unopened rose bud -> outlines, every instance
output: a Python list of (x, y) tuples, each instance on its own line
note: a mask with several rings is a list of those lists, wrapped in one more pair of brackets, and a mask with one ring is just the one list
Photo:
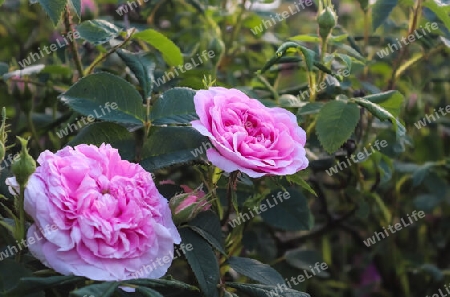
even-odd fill
[(20, 158), (11, 165), (11, 169), (16, 178), (16, 179), (20, 186), (25, 186), (28, 181), (29, 177), (35, 172), (36, 168), (36, 163), (34, 159), (29, 155), (27, 147), (28, 141), (18, 136), (17, 137), (21, 143), (22, 148), (20, 154)]
[[(207, 200), (207, 197), (203, 191), (199, 190), (194, 191), (189, 193), (180, 194), (175, 196), (170, 200), (169, 204), (172, 212), (173, 220), (177, 223), (187, 222), (193, 219), (199, 213), (210, 209), (211, 205)], [(186, 190), (190, 188), (181, 186)]]
[(319, 25), (319, 35), (320, 35), (322, 39), (327, 39), (332, 29), (336, 26), (337, 22), (337, 17), (335, 12), (332, 7), (328, 6), (321, 12), (317, 19), (317, 21)]

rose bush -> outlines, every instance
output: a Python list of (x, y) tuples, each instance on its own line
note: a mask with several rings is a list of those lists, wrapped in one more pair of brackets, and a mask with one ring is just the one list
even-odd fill
[(308, 163), (304, 147), (306, 142), (306, 132), (298, 126), (296, 116), (285, 109), (276, 107), (272, 108), (265, 107), (262, 103), (255, 99), (251, 99), (244, 93), (236, 89), (227, 89), (220, 87), (212, 87), (207, 90), (199, 90), (194, 97), (195, 108), (200, 120), (192, 121), (192, 126), (203, 135), (209, 137), (215, 148), (207, 151), (208, 160), (214, 165), (227, 172), (239, 170), (247, 174), (251, 177), (260, 177), (266, 175), (284, 175), (293, 174), (307, 167)]
[[(108, 145), (98, 147), (91, 145), (79, 145), (75, 147), (66, 147), (54, 154), (45, 150), (38, 159), (40, 165), (29, 179), (25, 192), (25, 210), (34, 219), (34, 223), (28, 230), (28, 235), (38, 234), (42, 239), (29, 246), (30, 252), (44, 264), (62, 274), (84, 276), (94, 280), (122, 280), (132, 278), (134, 273), (157, 258), (161, 258), (173, 252), (173, 244), (181, 242), (179, 234), (172, 221), (168, 202), (157, 190), (150, 174), (139, 165), (121, 159), (117, 150)], [(170, 265), (170, 262), (157, 267), (146, 275), (147, 278), (158, 278), (164, 275)], [(44, 226), (57, 226), (57, 231), (46, 233), (41, 232)], [(15, 178), (9, 178), (8, 183), (14, 187), (16, 183)]]

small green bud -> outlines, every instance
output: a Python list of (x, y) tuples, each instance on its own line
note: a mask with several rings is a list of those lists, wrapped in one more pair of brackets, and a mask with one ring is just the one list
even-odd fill
[(214, 55), (211, 59), (213, 65), (217, 65), (221, 60), (225, 52), (225, 48), (226, 48), (224, 43), (220, 38), (216, 37), (214, 37), (210, 42), (208, 48), (208, 55), (210, 50), (211, 51), (215, 54)]
[(317, 21), (319, 25), (319, 34), (323, 39), (327, 39), (332, 29), (336, 26), (337, 22), (337, 17), (335, 12), (332, 7), (329, 6), (324, 9), (317, 18)]
[(36, 168), (36, 162), (28, 153), (27, 147), (28, 141), (18, 136), (19, 142), (20, 140), (22, 146), (20, 154), (20, 158), (11, 165), (11, 169), (16, 178), (17, 181), (21, 187), (26, 185), (30, 176), (35, 172)]

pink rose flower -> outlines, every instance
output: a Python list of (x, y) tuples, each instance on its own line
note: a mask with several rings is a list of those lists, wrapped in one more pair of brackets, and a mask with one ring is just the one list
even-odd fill
[(192, 121), (192, 126), (203, 135), (208, 136), (215, 148), (207, 149), (207, 158), (214, 165), (227, 172), (232, 172), (238, 170), (254, 178), (266, 175), (286, 175), (293, 174), (307, 167), (308, 163), (304, 147), (306, 140), (306, 132), (298, 126), (296, 117), (290, 112), (282, 108), (268, 108), (257, 100), (251, 99), (242, 92), (236, 89), (227, 89), (220, 87), (212, 87), (207, 90), (201, 90), (196, 93), (194, 101), (199, 120)]
[[(150, 174), (139, 165), (121, 159), (117, 150), (108, 145), (103, 144), (99, 147), (81, 144), (75, 147), (66, 147), (54, 154), (45, 150), (38, 159), (40, 165), (29, 179), (25, 192), (25, 210), (35, 221), (28, 231), (28, 235), (42, 237), (29, 247), (30, 252), (44, 264), (62, 274), (84, 276), (93, 280), (109, 281), (131, 279), (139, 275), (144, 278), (159, 278), (165, 274), (171, 263), (160, 262), (156, 266), (153, 260), (174, 254), (174, 245), (181, 242), (180, 236), (172, 220), (168, 202), (157, 190)], [(57, 226), (57, 231), (43, 234), (40, 231), (44, 226)], [(13, 185), (17, 182), (12, 177), (8, 184)], [(142, 267), (154, 267), (143, 273)]]

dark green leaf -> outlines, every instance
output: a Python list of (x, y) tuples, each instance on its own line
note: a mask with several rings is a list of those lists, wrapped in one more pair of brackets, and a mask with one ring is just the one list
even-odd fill
[(214, 212), (210, 211), (205, 211), (200, 213), (191, 221), (189, 223), (190, 228), (192, 229), (200, 235), (205, 239), (215, 248), (223, 254), (226, 255), (224, 248), (224, 241), (219, 218)]
[(150, 131), (150, 135), (144, 144), (142, 155), (142, 160), (140, 164), (147, 170), (151, 172), (158, 169), (191, 161), (202, 157), (205, 151), (205, 144), (207, 144), (207, 138), (203, 136), (197, 131), (190, 127), (159, 127), (153, 126)]
[(363, 97), (361, 98), (377, 104), (378, 104), (389, 112), (395, 117), (399, 116), (404, 99), (404, 97), (399, 91), (395, 90), (388, 91)]
[(277, 284), (284, 283), (283, 277), (274, 269), (268, 265), (260, 262), (254, 259), (238, 257), (230, 257), (228, 260), (229, 266), (235, 270), (235, 271), (256, 281), (263, 284), (273, 285), (276, 286)]
[(312, 194), (316, 196), (318, 195), (316, 193), (309, 184), (301, 177), (300, 172), (295, 174), (289, 175), (287, 175), (286, 178), (287, 181), (290, 182), (294, 183), (302, 187)]
[[(60, 100), (68, 105), (76, 111), (86, 116), (90, 115), (98, 119), (125, 124), (129, 127), (137, 128), (143, 126), (144, 116), (144, 111), (141, 96), (131, 84), (119, 77), (108, 73), (95, 73), (87, 76), (81, 79), (68, 90), (59, 96)], [(113, 109), (110, 105), (117, 103), (117, 108)], [(108, 111), (107, 106), (110, 106)]]
[(316, 131), (320, 142), (328, 153), (332, 153), (339, 149), (339, 148), (352, 134), (360, 118), (360, 112), (358, 106), (353, 103), (348, 103), (341, 101), (331, 101), (324, 105), (321, 109), (317, 118), (316, 127)]
[(126, 160), (134, 160), (136, 152), (134, 137), (135, 136), (124, 127), (114, 123), (104, 122), (100, 122), (98, 123), (94, 123), (82, 129), (67, 145), (74, 146), (80, 144), (92, 144), (99, 146), (103, 143), (110, 144), (114, 148), (118, 149), (121, 157)]
[(118, 36), (121, 30), (120, 28), (116, 26), (111, 23), (104, 20), (100, 20), (89, 20), (83, 22), (77, 26), (77, 30), (80, 36), (87, 41), (95, 45), (101, 44), (105, 43), (114, 38)]
[(199, 291), (197, 287), (181, 282), (176, 280), (160, 279), (132, 279), (130, 280), (122, 281), (122, 284), (129, 284), (142, 286), (160, 289), (167, 289), (172, 290), (176, 289), (181, 290), (195, 291)]
[(373, 7), (372, 8), (372, 28), (374, 32), (389, 16), (392, 11), (398, 3), (398, 0), (377, 0)]
[(196, 93), (195, 91), (189, 88), (183, 88), (177, 87), (164, 92), (156, 101), (152, 106), (151, 115), (151, 120), (153, 125), (170, 124), (185, 124), (199, 118), (196, 113), (193, 99)]
[(297, 115), (304, 116), (304, 115), (315, 114), (319, 112), (322, 107), (323, 107), (324, 103), (320, 102), (311, 102), (313, 103), (308, 103), (302, 107), (298, 109)]
[(142, 31), (133, 35), (133, 39), (136, 39), (144, 41), (148, 43), (157, 49), (162, 53), (163, 57), (167, 64), (174, 67), (183, 64), (183, 57), (181, 52), (177, 45), (175, 45), (172, 41), (162, 34), (152, 29), (149, 29)]
[(265, 222), (273, 227), (288, 231), (310, 230), (312, 226), (310, 224), (310, 211), (305, 196), (300, 192), (292, 188), (288, 188), (287, 191), (291, 197), (284, 199), (283, 195), (285, 192), (278, 190), (272, 191), (265, 199), (261, 201), (261, 206), (264, 204), (267, 210), (261, 209), (261, 216)]
[(383, 121), (385, 120), (389, 120), (392, 122), (396, 132), (397, 139), (399, 140), (404, 138), (406, 133), (406, 129), (405, 128), (392, 114), (382, 107), (372, 102), (362, 98), (353, 98), (350, 100), (352, 100), (361, 106), (365, 108), (375, 116), (379, 119)]
[(118, 50), (117, 53), (125, 63), (131, 70), (135, 75), (139, 82), (143, 90), (144, 100), (150, 97), (153, 87), (154, 77), (155, 63), (151, 55), (147, 53), (136, 53), (138, 54), (131, 53), (125, 50)]
[(207, 297), (218, 297), (219, 293), (217, 288), (220, 278), (219, 268), (215, 254), (207, 242), (195, 232), (188, 228), (183, 228), (179, 230), (183, 242), (187, 244), (190, 243), (193, 248), (191, 251), (187, 251), (185, 254), (187, 260), (194, 273), (202, 291)]
[(139, 293), (140, 293), (146, 297), (165, 297), (158, 292), (152, 289), (143, 287), (138, 287), (137, 289), (136, 287), (136, 292)]
[(77, 290), (71, 292), (69, 296), (72, 297), (86, 297), (91, 295), (97, 297), (107, 297), (112, 296), (114, 292), (119, 285), (119, 283), (117, 282), (105, 282), (103, 283), (90, 285)]
[(67, 0), (38, 0), (39, 3), (43, 8), (49, 16), (55, 26), (57, 25), (59, 21), (67, 3)]
[(82, 0), (70, 0), (70, 1), (78, 16), (81, 17), (81, 4)]
[(284, 284), (279, 284), (276, 286), (272, 286), (257, 284), (228, 283), (225, 284), (228, 286), (237, 289), (253, 297), (310, 297), (309, 294), (290, 289)]
[[(50, 277), (25, 277), (21, 278), (18, 284), (12, 289), (7, 293), (12, 295), (23, 296), (27, 294), (43, 290), (49, 288), (53, 288), (59, 286), (75, 283), (86, 280), (82, 277), (74, 276), (52, 276)], [(31, 272), (30, 274), (26, 276), (31, 276)], [(3, 260), (0, 264), (3, 263)]]

